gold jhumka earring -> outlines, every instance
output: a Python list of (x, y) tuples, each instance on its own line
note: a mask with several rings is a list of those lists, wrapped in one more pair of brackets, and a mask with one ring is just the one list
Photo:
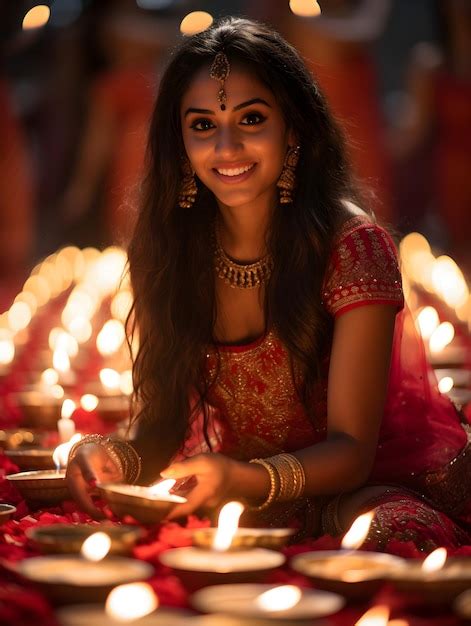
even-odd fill
[(295, 171), (299, 160), (300, 150), (300, 146), (293, 147), (289, 147), (285, 159), (282, 172), (277, 184), (280, 191), (280, 204), (288, 204), (293, 202), (293, 192), (296, 185), (296, 180)]
[(210, 68), (210, 77), (220, 82), (220, 90), (219, 88), (217, 99), (220, 105), (220, 108), (223, 112), (226, 108), (226, 103), (227, 97), (225, 89), (225, 82), (230, 72), (230, 64), (227, 55), (223, 52), (219, 52), (216, 56)]
[(178, 203), (181, 208), (191, 208), (195, 202), (197, 191), (197, 187), (193, 171), (187, 158), (182, 158), (182, 165), (183, 179), (178, 199)]

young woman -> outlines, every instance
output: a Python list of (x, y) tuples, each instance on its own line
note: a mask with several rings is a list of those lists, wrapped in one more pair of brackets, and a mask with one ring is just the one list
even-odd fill
[(215, 506), (228, 499), (244, 499), (261, 523), (284, 524), (295, 517), (310, 535), (340, 534), (360, 511), (375, 505), (377, 515), (372, 532), (379, 548), (404, 535), (425, 550), (434, 544), (457, 545), (470, 539), (463, 526), (471, 520), (469, 493), (471, 466), (466, 433), (453, 406), (429, 385), (423, 351), (404, 308), (396, 251), (391, 238), (361, 206), (345, 157), (343, 143), (319, 90), (296, 51), (275, 32), (252, 21), (232, 17), (181, 43), (162, 80), (150, 130), (148, 169), (140, 215), (128, 255), (134, 295), (133, 327), (139, 334), (139, 349), (134, 362), (137, 432), (131, 443), (88, 436), (72, 451), (68, 469), (69, 489), (86, 511), (97, 514), (89, 494), (93, 481), (120, 480), (154, 482), (161, 477), (195, 478), (187, 503), (172, 510), (172, 519)]

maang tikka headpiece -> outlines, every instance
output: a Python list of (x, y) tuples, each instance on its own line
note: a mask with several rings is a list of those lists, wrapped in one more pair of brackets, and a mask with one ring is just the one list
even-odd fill
[(217, 98), (220, 105), (221, 110), (226, 110), (226, 100), (227, 98), (225, 90), (225, 82), (230, 72), (230, 66), (228, 58), (225, 52), (219, 52), (216, 56), (210, 68), (210, 77), (220, 82), (220, 87)]

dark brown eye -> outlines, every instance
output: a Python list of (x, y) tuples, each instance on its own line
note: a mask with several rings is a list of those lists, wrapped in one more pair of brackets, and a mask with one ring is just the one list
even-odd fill
[(206, 119), (202, 118), (204, 119), (199, 119), (194, 121), (191, 125), (190, 128), (200, 132), (208, 130), (214, 127), (210, 120)]

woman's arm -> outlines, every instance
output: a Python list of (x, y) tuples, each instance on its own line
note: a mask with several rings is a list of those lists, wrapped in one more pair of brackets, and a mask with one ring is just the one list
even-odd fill
[(314, 495), (337, 493), (354, 489), (362, 485), (369, 475), (374, 459), (387, 389), (396, 311), (395, 307), (381, 303), (352, 309), (336, 318), (335, 322), (328, 383), (327, 437), (325, 441), (295, 454), (303, 463), (306, 474), (306, 493)]

